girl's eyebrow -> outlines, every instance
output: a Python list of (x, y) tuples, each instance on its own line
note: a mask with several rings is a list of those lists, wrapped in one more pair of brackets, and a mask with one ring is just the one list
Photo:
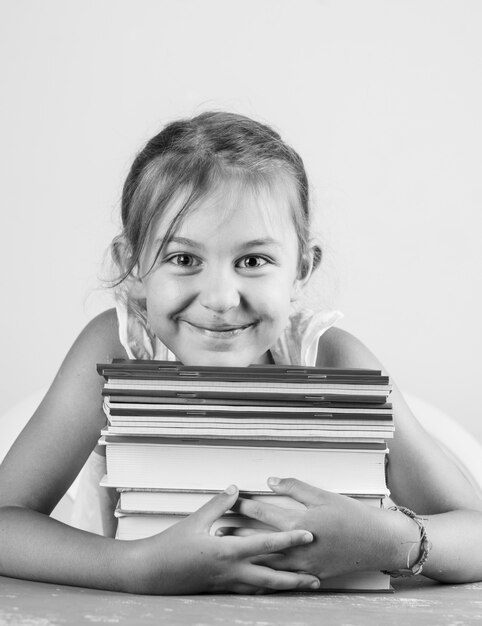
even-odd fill
[[(278, 241), (270, 237), (260, 238), (247, 241), (241, 244), (240, 248), (248, 248), (260, 246), (269, 245), (282, 246), (281, 242)], [(179, 236), (172, 236), (166, 243), (167, 246), (171, 243), (175, 243), (193, 248), (204, 248), (203, 244), (200, 243), (188, 238)], [(161, 243), (160, 239), (155, 242), (157, 243)]]
[(192, 248), (204, 248), (203, 245), (188, 238), (176, 236), (171, 236), (167, 241), (162, 237), (156, 238), (154, 242), (154, 246), (163, 249), (167, 248), (171, 243), (175, 243), (184, 246)]
[(278, 241), (270, 237), (265, 237), (267, 238), (261, 238), (248, 241), (243, 243), (243, 247), (253, 247), (266, 245), (270, 245), (281, 246), (282, 244)]
[(175, 236), (173, 236), (169, 238), (169, 239), (166, 243), (167, 246), (171, 243), (175, 243), (186, 246), (193, 247), (201, 248), (203, 247), (201, 243), (195, 242), (195, 241), (185, 237)]

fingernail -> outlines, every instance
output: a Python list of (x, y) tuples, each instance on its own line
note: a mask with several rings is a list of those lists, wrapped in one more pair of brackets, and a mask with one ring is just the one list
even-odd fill
[(268, 484), (271, 485), (275, 486), (279, 484), (280, 482), (280, 478), (275, 477), (271, 477), (269, 478), (268, 479)]
[(314, 589), (318, 589), (320, 586), (320, 581), (317, 579), (310, 584), (310, 588)]
[(308, 532), (302, 536), (302, 539), (303, 543), (308, 543), (312, 542), (314, 538), (312, 534)]
[(225, 489), (225, 493), (231, 495), (235, 494), (237, 491), (237, 486), (235, 485), (230, 485)]

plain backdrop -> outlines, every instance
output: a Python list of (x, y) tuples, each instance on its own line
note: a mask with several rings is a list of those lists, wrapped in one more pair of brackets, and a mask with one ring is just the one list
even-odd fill
[(303, 156), (312, 185), (317, 230), (324, 245), (324, 262), (309, 294), (311, 305), (338, 308), (346, 314), (341, 326), (359, 336), (379, 357), (400, 386), (449, 413), (482, 441), (480, 390), (481, 367), (482, 171), (482, 4), (477, 0), (284, 0), (4, 0), (0, 2), (0, 180), (2, 404), (4, 410), (29, 393), (49, 384), (68, 348), (86, 322), (113, 302), (99, 279), (109, 274), (104, 254), (119, 226), (118, 211), (122, 184), (135, 152), (168, 121), (212, 108), (240, 112), (273, 125)]

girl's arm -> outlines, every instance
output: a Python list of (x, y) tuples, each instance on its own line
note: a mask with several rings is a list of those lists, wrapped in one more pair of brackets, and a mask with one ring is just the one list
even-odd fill
[(0, 468), (0, 573), (7, 576), (105, 589), (143, 593), (188, 593), (223, 590), (253, 592), (258, 590), (308, 587), (318, 582), (313, 576), (273, 570), (253, 562), (255, 556), (278, 551), (313, 540), (309, 533), (300, 530), (274, 533), (250, 539), (213, 537), (208, 534), (209, 525), (235, 503), (237, 492), (219, 494), (204, 507), (181, 523), (163, 533), (138, 541), (120, 541), (77, 530), (48, 516), (75, 478), (95, 445), (105, 422), (101, 397), (102, 380), (96, 371), (96, 363), (127, 356), (119, 343), (115, 312), (109, 311), (99, 316), (86, 327), (70, 350), (45, 398), (12, 447)]
[[(415, 418), (395, 385), (391, 398), (394, 412), (395, 435), (390, 444), (387, 478), (392, 498), (397, 505), (405, 506), (426, 519), (425, 524), (432, 547), (422, 573), (432, 578), (447, 582), (468, 582), (482, 579), (482, 502), (461, 472), (432, 439)], [(308, 546), (293, 549), (284, 557), (269, 557), (272, 566), (310, 571), (322, 578), (356, 570), (394, 570), (413, 565), (418, 558), (420, 533), (416, 523), (401, 512), (375, 509), (349, 498), (321, 490), (289, 478), (271, 486), (278, 493), (287, 494), (308, 505), (309, 510), (288, 512), (268, 505), (246, 501), (240, 503), (241, 512), (278, 528), (285, 529), (301, 527), (311, 530), (316, 540)], [(320, 366), (343, 367), (384, 368), (361, 342), (342, 330), (330, 329), (320, 340)]]
[[(427, 518), (426, 527), (432, 547), (428, 561), (423, 570), (426, 575), (441, 581), (462, 582), (482, 579), (482, 502), (460, 470), (429, 435), (414, 416), (392, 379), (393, 389), (390, 400), (393, 406), (395, 429), (394, 437), (389, 446), (390, 450), (387, 472), (387, 480), (393, 501), (398, 505), (404, 506)], [(328, 334), (325, 339), (332, 362), (339, 363), (341, 367), (370, 367), (385, 369), (369, 350), (358, 340), (347, 332), (337, 330)], [(408, 525), (417, 532), (416, 523), (397, 512), (397, 528), (405, 527), (408, 534)], [(416, 549), (412, 554), (412, 563), (416, 557)], [(408, 546), (403, 541), (401, 536), (401, 545)], [(397, 567), (406, 567), (406, 562)]]

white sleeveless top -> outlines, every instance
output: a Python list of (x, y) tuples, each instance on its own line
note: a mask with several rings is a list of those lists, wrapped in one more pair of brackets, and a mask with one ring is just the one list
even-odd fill
[[(99, 482), (106, 473), (105, 457), (94, 450), (85, 464), (80, 479), (71, 522), (73, 526), (95, 533), (107, 536), (115, 536), (115, 519), (113, 514), (117, 497), (116, 490), (99, 487)], [(319, 338), (331, 327), (344, 316), (340, 311), (325, 310), (314, 312), (309, 309), (293, 309), (287, 325), (281, 336), (269, 350), (275, 364), (282, 365), (301, 365), (312, 366), (316, 364)], [(119, 328), (119, 338), (130, 359), (153, 359), (173, 361), (177, 360), (175, 355), (153, 334), (148, 325), (144, 311), (134, 301), (120, 297), (116, 305)]]

